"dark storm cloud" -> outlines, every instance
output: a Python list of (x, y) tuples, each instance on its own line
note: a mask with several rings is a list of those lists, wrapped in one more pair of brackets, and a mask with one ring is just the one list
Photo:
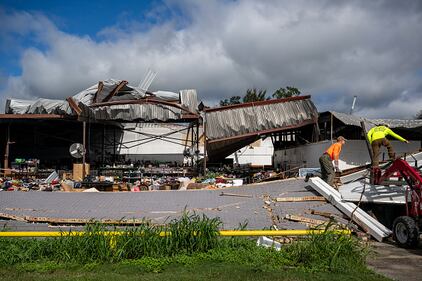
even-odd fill
[[(46, 49), (28, 48), (23, 51), (21, 59), (23, 72), (21, 76), (8, 78), (6, 87), (1, 94), (5, 96), (64, 98), (100, 80), (110, 78), (125, 79), (136, 85), (149, 67), (157, 71), (158, 75), (151, 88), (176, 91), (183, 88), (196, 88), (201, 98), (215, 105), (220, 99), (243, 94), (247, 88), (255, 87), (267, 89), (269, 93), (280, 87), (294, 86), (313, 96), (320, 110), (348, 111), (354, 95), (358, 96), (356, 112), (365, 116), (386, 117), (413, 117), (422, 107), (421, 79), (422, 59), (422, 1), (409, 1), (168, 1), (167, 7), (181, 11), (168, 20), (160, 18), (159, 24), (141, 32), (135, 26), (133, 30), (117, 24), (98, 32), (104, 40), (100, 41), (61, 32), (49, 19), (40, 14), (18, 13), (6, 18), (7, 24), (22, 33), (31, 32), (46, 45)], [(13, 28), (3, 28), (2, 32), (17, 33)], [(37, 28), (44, 25), (50, 28)]]

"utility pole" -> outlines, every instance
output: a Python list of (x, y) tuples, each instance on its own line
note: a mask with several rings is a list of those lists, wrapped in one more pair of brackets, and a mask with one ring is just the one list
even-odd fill
[(10, 174), (9, 165), (9, 154), (10, 136), (10, 122), (8, 125), (7, 131), (7, 135), (5, 151), (4, 160), (4, 174), (5, 176)]
[(206, 112), (203, 112), (202, 116), (203, 118), (203, 126), (204, 144), (204, 151), (203, 156), (204, 154), (203, 161), (203, 173), (204, 177), (206, 173), (207, 161), (207, 143), (206, 126)]
[(83, 121), (83, 152), (82, 156), (83, 156), (82, 162), (83, 160), (82, 169), (82, 181), (84, 181), (85, 176), (85, 172), (86, 154), (86, 121)]

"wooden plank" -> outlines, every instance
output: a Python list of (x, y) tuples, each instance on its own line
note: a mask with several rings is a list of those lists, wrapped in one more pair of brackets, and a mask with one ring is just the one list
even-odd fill
[(64, 119), (68, 118), (68, 117), (64, 115), (50, 114), (0, 114), (0, 119)]
[(301, 222), (314, 225), (321, 225), (326, 223), (328, 222), (323, 220), (313, 219), (297, 215), (291, 215), (287, 214), (286, 213), (285, 218), (292, 221)]
[(276, 202), (297, 202), (314, 201), (324, 201), (325, 203), (326, 199), (322, 196), (306, 196), (302, 197), (280, 197), (276, 198)]
[(107, 96), (100, 102), (106, 102), (110, 100), (115, 94), (127, 84), (128, 84), (128, 82), (123, 80), (124, 81), (121, 81)]
[(2, 218), (14, 220), (19, 221), (26, 221), (25, 217), (23, 216), (14, 215), (5, 213), (0, 213), (0, 217)]
[(121, 220), (113, 219), (101, 219), (95, 220), (97, 219), (75, 218), (65, 218), (43, 217), (37, 217), (25, 216), (25, 221), (30, 222), (44, 223), (59, 224), (81, 224), (98, 223), (118, 225), (126, 225), (128, 224), (133, 225), (137, 225), (145, 223), (145, 220), (141, 219), (119, 219)]
[(327, 212), (319, 211), (311, 209), (309, 213), (315, 215), (317, 215), (329, 218), (334, 218), (334, 214)]
[(96, 103), (97, 102), (97, 98), (99, 94), (100, 94), (102, 90), (104, 85), (102, 81), (99, 81), (96, 93), (94, 94), (93, 103)]
[(82, 113), (82, 109), (80, 108), (79, 107), (73, 99), (72, 97), (68, 97), (67, 99), (66, 97), (66, 101), (70, 104), (69, 105), (74, 112), (78, 115), (80, 115)]
[(221, 192), (220, 196), (227, 196), (242, 197), (253, 198), (253, 196), (252, 195), (240, 194), (233, 193)]
[(95, 223), (97, 222), (106, 224), (121, 225), (137, 225), (144, 224), (146, 220), (140, 219), (102, 219), (94, 220), (96, 219), (76, 218), (64, 218), (44, 217), (22, 216), (15, 215), (4, 213), (0, 213), (0, 218), (10, 219), (13, 220), (27, 222), (47, 223), (58, 224), (82, 224)]

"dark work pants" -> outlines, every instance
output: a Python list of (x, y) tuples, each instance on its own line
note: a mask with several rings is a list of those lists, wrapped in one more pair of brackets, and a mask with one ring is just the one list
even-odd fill
[(388, 153), (390, 159), (394, 159), (395, 155), (393, 148), (391, 144), (388, 139), (384, 138), (380, 139), (378, 139), (373, 141), (371, 145), (373, 153), (373, 162), (372, 166), (374, 167), (378, 167), (379, 165), (379, 158), (380, 154), (381, 146), (383, 146), (387, 147)]
[(334, 186), (334, 181), (335, 173), (333, 164), (331, 159), (329, 155), (327, 154), (323, 154), (319, 159), (321, 170), (321, 178), (330, 185), (333, 186)]

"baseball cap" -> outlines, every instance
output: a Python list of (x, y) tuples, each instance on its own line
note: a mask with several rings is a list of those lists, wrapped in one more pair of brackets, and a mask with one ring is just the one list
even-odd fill
[(338, 136), (340, 137), (337, 137), (337, 142), (341, 141), (344, 140), (342, 141), (347, 141), (347, 139), (342, 136)]

